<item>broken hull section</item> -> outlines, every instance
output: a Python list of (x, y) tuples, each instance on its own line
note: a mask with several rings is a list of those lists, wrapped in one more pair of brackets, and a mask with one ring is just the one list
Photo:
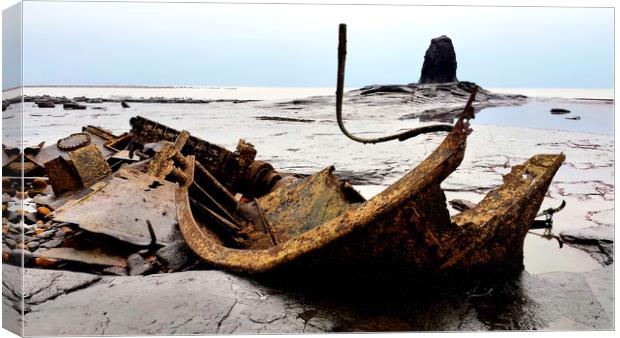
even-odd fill
[[(439, 184), (458, 167), (464, 156), (467, 135), (470, 131), (466, 120), (462, 117), (439, 147), (422, 163), (384, 191), (368, 201), (354, 205), (337, 216), (266, 248), (261, 249), (235, 248), (226, 246), (211, 229), (213, 224), (195, 220), (190, 200), (189, 184), (178, 186), (176, 193), (176, 205), (180, 228), (186, 241), (196, 254), (210, 264), (220, 268), (247, 273), (264, 273), (290, 269), (310, 271), (314, 269), (360, 271), (394, 269), (416, 271), (444, 272), (485, 268), (513, 270), (522, 268), (522, 246), (525, 235), (541, 204), (550, 182), (564, 159), (564, 155), (537, 155), (505, 177), (503, 186), (493, 191), (473, 209), (462, 213), (450, 219), (444, 194)], [(280, 194), (279, 203), (273, 200), (265, 206), (267, 215), (275, 208), (291, 205), (284, 194), (275, 189), (271, 194)], [(297, 213), (298, 228), (303, 229), (308, 213)], [(293, 221), (290, 214), (282, 218), (290, 229)], [(268, 226), (276, 230), (283, 227), (276, 223)], [(277, 222), (277, 218), (270, 217), (269, 222)], [(270, 199), (268, 195), (260, 199)]]

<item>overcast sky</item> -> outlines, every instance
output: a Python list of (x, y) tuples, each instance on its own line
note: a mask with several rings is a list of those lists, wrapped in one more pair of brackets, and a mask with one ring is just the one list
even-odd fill
[[(611, 88), (613, 84), (613, 9), (574, 8), (424, 7), (266, 5), (131, 3), (78, 3), (24, 2), (24, 83), (28, 85), (44, 84), (111, 85), (198, 85), (326, 87), (335, 85), (338, 23), (348, 23), (347, 88), (376, 83), (408, 83), (418, 81), (425, 51), (431, 38), (446, 34), (453, 40), (458, 62), (457, 78), (476, 82), (484, 87), (579, 88)], [(4, 89), (19, 83), (3, 62)], [(17, 34), (3, 26), (3, 44)]]

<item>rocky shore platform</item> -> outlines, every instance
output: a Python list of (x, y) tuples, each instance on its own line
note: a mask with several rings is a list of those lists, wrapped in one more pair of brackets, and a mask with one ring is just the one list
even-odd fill
[[(515, 277), (493, 280), (476, 275), (457, 285), (448, 281), (426, 285), (378, 284), (371, 287), (326, 287), (260, 280), (202, 267), (166, 274), (146, 269), (134, 277), (94, 273), (98, 269), (27, 267), (22, 278), (10, 255), (3, 265), (3, 316), (5, 328), (18, 333), (20, 328), (21, 295), (24, 299), (24, 335), (104, 335), (268, 333), (288, 333), (350, 331), (431, 331), (515, 329), (520, 330), (584, 330), (613, 328), (614, 211), (613, 156), (613, 135), (537, 128), (535, 120), (530, 127), (477, 124), (474, 118), (463, 164), (442, 185), (448, 200), (461, 197), (475, 203), (502, 182), (502, 175), (536, 153), (565, 153), (566, 160), (550, 187), (542, 208), (555, 207), (564, 199), (568, 206), (554, 217), (553, 233), (528, 236), (537, 243), (552, 243), (551, 247), (525, 248), (525, 271)], [(333, 95), (286, 100), (203, 100), (164, 98), (122, 100), (105, 98), (29, 97), (24, 106), (24, 142), (28, 145), (54, 141), (80, 130), (82, 125), (99, 125), (118, 133), (127, 132), (129, 117), (141, 115), (233, 150), (241, 137), (257, 146), (258, 158), (272, 163), (277, 170), (310, 174), (335, 164), (337, 177), (346, 179), (369, 196), (388, 186), (417, 165), (443, 140), (444, 133), (429, 134), (403, 142), (367, 145), (351, 142), (340, 133), (335, 120)], [(345, 93), (344, 121), (354, 134), (377, 137), (429, 123), (451, 123), (463, 107), (473, 83), (465, 81), (442, 84), (372, 85)], [(27, 244), (15, 237), (14, 217), (3, 218), (3, 250), (10, 254), (25, 249), (29, 258), (38, 250), (57, 247), (73, 235), (87, 231), (73, 225), (53, 224), (33, 205)], [(473, 107), (482, 115), (485, 108), (526, 105), (537, 99), (496, 93), (482, 89)], [(5, 126), (19, 123), (19, 107), (8, 103), (2, 118)], [(64, 110), (64, 100), (85, 106), (83, 110)], [(324, 285), (341, 284), (331, 276), (319, 276)], [(39, 107), (37, 100), (59, 102), (52, 108)], [(555, 257), (566, 266), (545, 259)], [(542, 272), (532, 267), (542, 263)], [(557, 249), (559, 239), (565, 245)]]
[(506, 329), (527, 330), (590, 330), (611, 327), (613, 322), (613, 300), (607, 296), (612, 290), (613, 265), (587, 273), (558, 272), (533, 275), (525, 273), (509, 281), (475, 281), (467, 285), (444, 284), (424, 289), (411, 289), (402, 284), (397, 295), (392, 292), (394, 285), (383, 285), (383, 289), (354, 292), (342, 290), (314, 290), (310, 287), (303, 291), (274, 288), (244, 277), (213, 270), (126, 277), (103, 276), (76, 272), (35, 269), (24, 269), (24, 289), (21, 293), (21, 273), (17, 267), (3, 265), (3, 321), (9, 331), (20, 332), (20, 296), (24, 296), (24, 334), (28, 336), (157, 335), (284, 333), (311, 333), (334, 331), (438, 331)]

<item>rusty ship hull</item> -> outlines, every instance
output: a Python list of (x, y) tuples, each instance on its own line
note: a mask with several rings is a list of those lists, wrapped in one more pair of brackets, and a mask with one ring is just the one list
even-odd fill
[[(473, 208), (451, 217), (446, 206), (446, 197), (440, 186), (441, 182), (459, 166), (465, 154), (467, 136), (470, 132), (468, 120), (474, 116), (466, 109), (451, 131), (435, 151), (415, 168), (382, 192), (367, 201), (351, 192), (352, 188), (333, 176), (330, 168), (309, 177), (297, 179), (275, 187), (252, 203), (260, 217), (254, 217), (241, 239), (230, 242), (217, 231), (218, 226), (211, 217), (200, 217), (192, 191), (194, 182), (190, 179), (176, 187), (176, 208), (180, 229), (190, 248), (206, 262), (218, 268), (245, 273), (266, 273), (290, 268), (301, 269), (319, 268), (324, 269), (369, 271), (375, 268), (441, 272), (485, 269), (518, 270), (523, 268), (523, 244), (525, 236), (540, 207), (552, 179), (564, 160), (564, 154), (536, 155), (504, 176), (504, 184), (491, 192)], [(182, 169), (188, 177), (193, 177), (198, 158), (190, 155)]]

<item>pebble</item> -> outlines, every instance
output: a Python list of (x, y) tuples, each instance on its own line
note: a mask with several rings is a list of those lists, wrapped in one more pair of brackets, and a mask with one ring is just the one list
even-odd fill
[(12, 211), (9, 211), (7, 216), (7, 220), (12, 223), (19, 223), (21, 220), (21, 213)]
[(45, 217), (49, 215), (51, 212), (52, 211), (48, 208), (46, 207), (39, 207), (38, 209), (37, 207), (37, 212), (41, 215)]
[(46, 230), (36, 235), (40, 238), (50, 238), (54, 235), (56, 231), (54, 230)]
[(31, 213), (24, 213), (24, 223), (29, 225), (31, 224), (35, 224), (37, 220), (35, 215)]
[(14, 234), (19, 234), (23, 233), (23, 227), (19, 224), (10, 224), (9, 227), (9, 232), (13, 233)]
[(13, 249), (9, 254), (9, 262), (15, 265), (21, 265), (22, 260), (22, 255), (23, 253), (24, 260), (24, 264), (25, 266), (30, 265), (30, 264), (34, 258), (34, 256), (30, 251), (18, 249)]
[(59, 239), (54, 239), (52, 240), (47, 242), (41, 245), (41, 247), (46, 248), (54, 248), (59, 246), (63, 244), (63, 241)]
[(48, 185), (47, 181), (39, 178), (32, 181), (33, 188), (34, 187), (38, 189), (45, 189)]
[(32, 242), (27, 243), (27, 247), (31, 250), (36, 250), (39, 246), (40, 244), (39, 243), (35, 241), (30, 241)]
[(143, 258), (140, 254), (136, 253), (130, 255), (127, 259), (129, 275), (131, 276), (142, 275), (146, 274), (151, 271), (153, 266)]
[(34, 260), (35, 265), (41, 267), (45, 268), (50, 267), (57, 263), (57, 260), (49, 258), (43, 257), (36, 257)]
[(75, 231), (73, 229), (67, 226), (64, 226), (59, 229), (66, 235), (71, 234)]
[(9, 252), (7, 252), (3, 251), (2, 254), (2, 262), (5, 263), (3, 262), (8, 262), (10, 258), (10, 256)]
[(4, 242), (9, 248), (13, 249), (17, 246), (17, 242), (14, 240), (10, 238), (6, 238), (5, 237)]
[(24, 200), (24, 199), (28, 198), (28, 194), (27, 192), (19, 191), (17, 191), (15, 197), (18, 199)]
[(2, 231), (4, 234), (8, 234), (9, 232), (9, 226), (7, 225), (3, 225), (2, 227)]

